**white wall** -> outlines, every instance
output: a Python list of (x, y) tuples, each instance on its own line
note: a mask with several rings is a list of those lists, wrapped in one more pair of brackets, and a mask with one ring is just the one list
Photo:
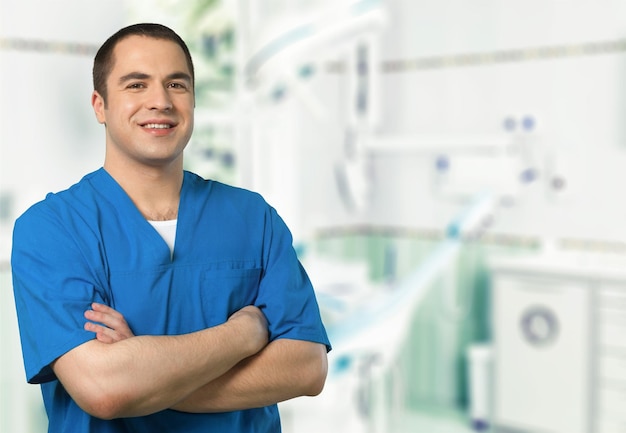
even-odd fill
[[(623, 168), (626, 163), (626, 128), (621, 120), (626, 116), (626, 87), (623, 76), (626, 71), (626, 48), (622, 42), (621, 52), (598, 55), (572, 54), (568, 57), (501, 63), (486, 61), (478, 66), (436, 68), (385, 74), (382, 85), (384, 120), (382, 130), (386, 133), (500, 133), (504, 117), (512, 116), (519, 120), (527, 114), (536, 118), (538, 146), (555, 148), (557, 171), (567, 178), (564, 192), (552, 196), (543, 184), (533, 185), (517, 206), (502, 212), (494, 229), (513, 233), (626, 240), (626, 231), (622, 226), (626, 209), (619, 199), (619, 185), (626, 181)], [(575, 47), (590, 43), (626, 40), (626, 5), (619, 2), (545, 1), (413, 2), (393, 0), (388, 2), (394, 25), (384, 35), (384, 59), (389, 60), (407, 60), (432, 56), (446, 57), (459, 54), (488, 53), (509, 50), (531, 53), (537, 48), (555, 46)], [(378, 196), (385, 205), (378, 206), (377, 219), (418, 220), (430, 203), (415, 193), (423, 179), (415, 169), (409, 174), (409, 161), (390, 158), (379, 162), (383, 180)], [(388, 195), (392, 184), (397, 186), (398, 195)]]
[[(528, 140), (535, 148), (539, 178), (525, 187), (517, 181), (519, 173), (511, 171), (507, 180), (516, 182), (520, 188), (512, 206), (499, 207), (492, 230), (512, 235), (625, 242), (626, 207), (620, 199), (620, 187), (626, 180), (626, 128), (621, 120), (626, 116), (626, 3), (615, 1), (507, 1), (485, 0), (468, 2), (463, 0), (433, 1), (386, 0), (389, 21), (380, 38), (381, 67), (397, 66), (397, 72), (383, 71), (380, 86), (380, 122), (374, 132), (380, 136), (421, 134), (458, 135), (488, 134)], [(298, 125), (285, 145), (298, 146), (303, 199), (299, 212), (304, 221), (296, 226), (308, 229), (310, 225), (334, 226), (362, 221), (378, 224), (441, 229), (460, 208), (458, 203), (445, 202), (433, 192), (433, 155), (379, 153), (373, 156), (371, 170), (372, 202), (366, 211), (352, 214), (343, 207), (334, 181), (333, 164), (342, 156), (343, 138), (348, 125), (349, 83), (346, 71), (329, 71), (322, 66), (307, 86), (328, 111), (331, 121), (317, 119), (296, 99), (275, 105), (275, 117)], [(532, 133), (520, 133), (519, 123), (528, 115), (536, 121)], [(565, 188), (557, 192), (548, 184), (554, 174), (565, 178)], [(518, 122), (517, 135), (507, 132), (503, 125), (507, 117)], [(458, 55), (475, 55), (473, 65), (459, 66)], [(503, 180), (494, 173), (486, 187), (497, 187)], [(510, 61), (497, 60), (501, 52), (511, 52), (517, 57)], [(346, 65), (346, 54), (327, 59)], [(429, 68), (418, 62), (427, 58), (439, 63)], [(483, 176), (494, 168), (485, 164)], [(603, 52), (588, 53), (589, 46)], [(549, 47), (562, 47), (550, 54)], [(319, 57), (309, 59), (319, 64)]]
[[(104, 146), (102, 127), (96, 121), (90, 106), (93, 48), (97, 46), (124, 22), (122, 1), (103, 2), (58, 0), (47, 2), (24, 1), (16, 2), (2, 0), (0, 35), (4, 43), (0, 53), (2, 79), (0, 85), (0, 192), (10, 205), (8, 217), (0, 222), (0, 261), (7, 262), (10, 252), (10, 232), (14, 218), (34, 202), (43, 199), (46, 193), (62, 189), (77, 181), (85, 172), (98, 168), (101, 164)], [(15, 49), (20, 40), (32, 47), (35, 42), (60, 42), (58, 46), (43, 45), (40, 49)], [(84, 46), (85, 53), (68, 52), (69, 44)]]

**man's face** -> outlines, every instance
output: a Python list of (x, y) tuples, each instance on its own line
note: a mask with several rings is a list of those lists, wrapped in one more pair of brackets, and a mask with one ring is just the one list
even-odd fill
[(182, 162), (182, 153), (190, 138), (193, 128), (194, 93), (192, 80), (183, 51), (177, 44), (171, 41), (140, 36), (131, 36), (119, 41), (114, 50), (114, 64), (107, 81), (107, 104), (96, 91), (91, 98), (98, 122), (106, 124), (106, 138), (107, 154), (105, 164), (115, 164), (124, 167), (130, 167), (137, 164), (147, 166), (164, 166), (176, 161)]

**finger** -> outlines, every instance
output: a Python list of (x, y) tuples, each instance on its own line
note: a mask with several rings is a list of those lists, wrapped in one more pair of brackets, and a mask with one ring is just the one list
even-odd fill
[(108, 313), (117, 314), (122, 315), (113, 308), (105, 304), (94, 302), (91, 305), (91, 306), (93, 310)]
[(128, 337), (114, 330), (98, 324), (90, 322), (86, 322), (84, 326), (85, 330), (95, 333), (98, 340), (105, 343), (112, 343), (123, 340)]
[(102, 312), (93, 310), (87, 310), (84, 314), (85, 318), (92, 321), (100, 323), (106, 326), (114, 329), (123, 326), (124, 321), (123, 317), (119, 317), (110, 313), (106, 312)]
[(109, 316), (118, 320), (123, 320), (123, 316), (121, 313), (114, 309), (104, 304), (97, 303), (93, 302), (91, 306), (93, 311)]
[(112, 338), (106, 334), (102, 333), (103, 332), (100, 332), (96, 333), (96, 339), (101, 342), (108, 344), (111, 344), (116, 342), (119, 341)]
[(106, 327), (116, 331), (122, 338), (130, 338), (134, 335), (123, 316), (115, 310), (101, 304), (95, 304), (96, 310), (88, 310), (84, 313), (84, 317), (88, 320), (104, 325)]

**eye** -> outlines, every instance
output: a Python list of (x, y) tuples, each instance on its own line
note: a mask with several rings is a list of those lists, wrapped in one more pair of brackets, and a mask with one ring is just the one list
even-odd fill
[(127, 88), (132, 89), (141, 89), (145, 87), (146, 86), (142, 83), (138, 82), (133, 82), (135, 83), (130, 83), (127, 87)]
[(172, 82), (168, 84), (168, 88), (169, 87), (174, 89), (185, 90), (187, 89), (187, 85), (185, 83), (179, 82)]

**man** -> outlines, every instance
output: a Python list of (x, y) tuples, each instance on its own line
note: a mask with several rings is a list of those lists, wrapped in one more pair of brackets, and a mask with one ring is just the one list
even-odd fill
[(40, 383), (51, 432), (279, 432), (280, 424), (276, 403), (297, 396), (319, 394), (325, 382), (329, 344), (310, 282), (294, 253), (290, 233), (276, 212), (257, 194), (201, 178), (183, 170), (183, 151), (193, 131), (194, 73), (191, 56), (184, 42), (169, 28), (155, 24), (138, 24), (121, 29), (104, 43), (95, 57), (92, 103), (97, 120), (106, 126), (106, 150), (104, 166), (67, 190), (47, 196), (18, 219), (15, 223), (12, 262), (15, 296), (28, 382)]

